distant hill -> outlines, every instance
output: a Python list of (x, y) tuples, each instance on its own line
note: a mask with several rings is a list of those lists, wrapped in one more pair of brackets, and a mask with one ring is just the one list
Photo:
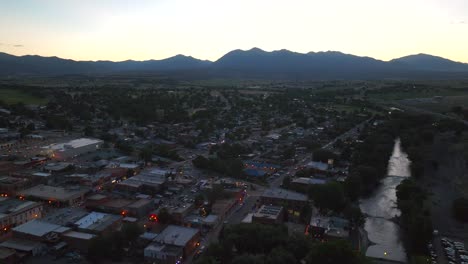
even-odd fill
[(409, 69), (414, 69), (434, 71), (468, 71), (468, 64), (453, 61), (440, 57), (430, 55), (426, 54), (418, 54), (416, 55), (412, 55), (403, 57), (396, 59), (390, 61), (390, 63), (398, 67), (403, 67)]
[(209, 78), (213, 77), (234, 78), (294, 79), (322, 80), (327, 79), (370, 79), (393, 78), (416, 78), (420, 79), (449, 78), (468, 78), (468, 64), (453, 61), (439, 57), (423, 54), (411, 55), (386, 62), (368, 57), (361, 57), (334, 51), (322, 52), (298, 53), (286, 50), (269, 52), (256, 48), (248, 50), (233, 50), (214, 62), (201, 60), (189, 56), (179, 55), (161, 60), (134, 61), (130, 60), (121, 62), (103, 61), (78, 61), (63, 59), (55, 57), (28, 56), (15, 56), (0, 52), (0, 76), (18, 76), (22, 75), (51, 76), (57, 76), (71, 74), (82, 74), (87, 75), (125, 73), (155, 73), (176, 74), (190, 78)]

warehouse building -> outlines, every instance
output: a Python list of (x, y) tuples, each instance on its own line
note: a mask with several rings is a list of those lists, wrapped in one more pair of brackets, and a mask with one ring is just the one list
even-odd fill
[(71, 141), (62, 143), (57, 143), (42, 147), (42, 154), (46, 155), (54, 159), (59, 160), (64, 160), (68, 159), (73, 158), (86, 153), (90, 153), (100, 149), (102, 147), (103, 141), (98, 139), (84, 138), (72, 140)]

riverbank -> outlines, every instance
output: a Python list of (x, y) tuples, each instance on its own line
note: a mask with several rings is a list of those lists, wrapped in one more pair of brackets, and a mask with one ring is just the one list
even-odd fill
[(395, 140), (393, 151), (388, 163), (388, 169), (389, 175), (382, 179), (377, 189), (368, 197), (360, 200), (360, 207), (363, 213), (367, 216), (362, 235), (362, 245), (366, 248), (365, 252), (366, 256), (375, 259), (382, 259), (399, 263), (405, 263), (407, 260), (406, 251), (401, 240), (401, 230), (397, 218), (401, 213), (396, 204), (396, 188), (403, 180), (409, 176), (409, 166), (410, 162), (405, 154), (401, 149), (401, 141)]

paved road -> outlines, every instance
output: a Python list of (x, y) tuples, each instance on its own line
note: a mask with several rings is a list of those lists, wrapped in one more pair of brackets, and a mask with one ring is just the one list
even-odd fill
[(359, 130), (362, 129), (363, 126), (371, 120), (372, 119), (367, 119), (346, 132), (337, 137), (327, 144), (323, 146), (322, 145), (322, 149), (330, 149), (336, 141), (340, 139), (341, 140), (345, 139), (349, 137), (355, 137), (359, 135)]

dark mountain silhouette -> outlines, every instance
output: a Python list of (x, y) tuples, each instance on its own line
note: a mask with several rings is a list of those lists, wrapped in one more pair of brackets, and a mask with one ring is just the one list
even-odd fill
[(399, 67), (405, 67), (408, 69), (416, 69), (434, 71), (468, 71), (468, 64), (453, 61), (440, 57), (430, 55), (426, 54), (419, 54), (407, 56), (392, 60), (389, 62)]
[(209, 78), (213, 77), (234, 78), (296, 79), (320, 80), (325, 79), (369, 79), (392, 78), (416, 78), (420, 79), (449, 78), (468, 78), (468, 64), (456, 62), (439, 57), (424, 54), (412, 55), (392, 60), (387, 62), (367, 57), (361, 57), (334, 51), (320, 52), (300, 53), (284, 50), (269, 52), (256, 48), (248, 50), (233, 50), (214, 62), (201, 60), (191, 57), (180, 55), (161, 60), (135, 61), (131, 60), (118, 62), (106, 61), (75, 61), (54, 57), (28, 56), (15, 56), (0, 52), (0, 76), (37, 75), (57, 76), (71, 74), (78, 74), (91, 75), (96, 74), (147, 73), (154, 73), (173, 74), (190, 78)]

